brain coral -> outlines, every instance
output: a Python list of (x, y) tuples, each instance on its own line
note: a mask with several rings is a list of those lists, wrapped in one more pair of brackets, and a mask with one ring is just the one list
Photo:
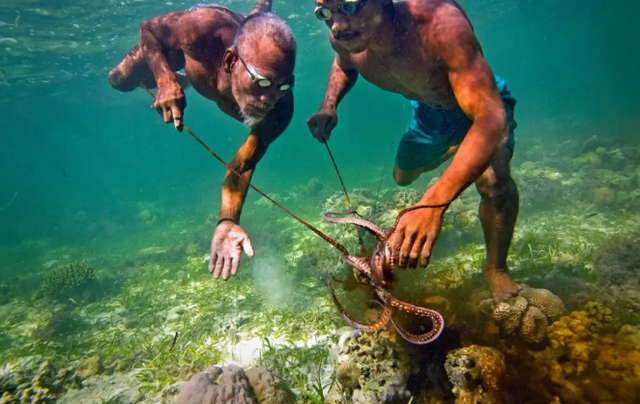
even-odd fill
[(223, 369), (215, 366), (195, 375), (182, 387), (177, 399), (177, 404), (270, 404), (274, 403), (283, 404), (290, 404), (294, 402), (293, 397), (282, 387), (282, 383), (265, 369), (259, 368), (249, 370), (245, 373), (243, 369), (236, 365), (229, 365)]
[(545, 341), (547, 336), (547, 326), (561, 316), (565, 311), (564, 305), (560, 299), (549, 291), (544, 289), (524, 288), (516, 298), (498, 302), (490, 298), (480, 303), (480, 309), (495, 320), (505, 335), (520, 337), (523, 341), (533, 344), (539, 344)]

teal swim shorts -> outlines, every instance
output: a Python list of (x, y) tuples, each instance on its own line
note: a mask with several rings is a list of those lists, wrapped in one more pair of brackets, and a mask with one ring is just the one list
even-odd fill
[[(414, 116), (398, 147), (396, 158), (396, 166), (403, 171), (407, 171), (429, 166), (437, 166), (444, 162), (447, 151), (453, 146), (459, 145), (463, 140), (472, 124), (472, 122), (459, 107), (448, 109), (437, 109), (416, 101), (411, 101), (414, 111)], [(517, 126), (514, 116), (514, 110), (516, 103), (516, 99), (512, 97), (504, 79), (496, 76), (496, 83), (500, 92), (502, 100), (506, 110), (510, 131), (506, 146), (513, 152), (515, 147), (514, 130)]]

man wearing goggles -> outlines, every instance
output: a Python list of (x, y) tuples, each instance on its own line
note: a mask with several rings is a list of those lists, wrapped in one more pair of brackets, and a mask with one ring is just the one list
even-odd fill
[[(191, 86), (204, 97), (215, 102), (220, 110), (250, 127), (249, 136), (229, 164), (246, 179), (250, 180), (257, 165), (271, 143), (283, 133), (290, 123), (293, 113), (293, 91), (296, 43), (290, 28), (280, 19), (271, 13), (272, 0), (259, 0), (247, 18), (222, 6), (200, 5), (183, 12), (176, 12), (149, 19), (142, 23), (140, 31), (140, 43), (133, 48), (121, 63), (109, 73), (109, 84), (121, 91), (132, 91), (142, 84), (150, 88), (158, 88), (156, 100), (153, 105), (159, 112), (166, 123), (172, 122), (177, 130), (182, 131), (184, 110), (187, 104), (183, 88)], [(242, 251), (253, 257), (253, 248), (248, 235), (239, 223), (242, 208), (247, 191), (247, 184), (234, 174), (227, 172), (224, 179), (219, 220), (212, 239), (209, 269), (215, 279), (221, 276), (224, 280), (237, 273)], [(183, 68), (186, 75), (177, 74)]]
[(508, 275), (507, 256), (518, 212), (518, 195), (516, 185), (511, 177), (509, 163), (514, 148), (513, 131), (516, 125), (513, 116), (515, 103), (503, 80), (493, 74), (483, 54), (470, 22), (461, 7), (453, 0), (316, 0), (315, 16), (330, 28), (330, 41), (336, 53), (324, 99), (319, 111), (307, 120), (312, 136), (323, 142), (327, 142), (337, 122), (336, 110), (340, 101), (354, 85), (359, 75), (382, 89), (400, 94), (412, 101), (414, 117), (400, 143), (393, 172), (394, 180), (401, 185), (408, 185), (425, 172), (435, 168), (453, 156), (452, 162), (439, 179), (427, 190), (417, 205), (436, 205), (442, 207), (417, 209), (402, 216), (388, 242), (398, 257), (400, 267), (427, 267), (434, 243), (441, 229), (443, 216), (449, 204), (471, 184), (475, 183), (481, 196), (480, 216), (485, 236), (487, 255), (484, 273), (495, 298), (507, 298), (518, 294), (521, 287)]

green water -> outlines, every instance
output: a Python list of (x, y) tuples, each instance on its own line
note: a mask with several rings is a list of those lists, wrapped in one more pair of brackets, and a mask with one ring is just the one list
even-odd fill
[[(1, 291), (0, 363), (11, 364), (31, 355), (73, 367), (81, 359), (98, 354), (106, 364), (122, 358), (126, 370), (145, 369), (150, 395), (226, 358), (221, 345), (210, 342), (228, 339), (230, 331), (212, 326), (223, 313), (245, 312), (252, 319), (238, 327), (239, 338), (296, 338), (315, 332), (336, 343), (339, 328), (346, 325), (334, 311), (318, 278), (324, 270), (318, 263), (340, 262), (329, 246), (250, 193), (241, 222), (252, 237), (257, 254), (251, 262), (245, 258), (238, 277), (225, 284), (209, 280), (204, 260), (217, 213), (224, 168), (185, 133), (180, 134), (161, 122), (144, 91), (122, 94), (108, 86), (106, 75), (137, 42), (139, 24), (144, 18), (190, 7), (192, 3), (158, 1), (58, 0), (1, 0), (0, 20), (11, 24), (20, 10), (19, 26), (0, 26), (0, 38), (14, 38), (18, 43), (0, 42), (0, 66), (8, 77), (0, 85), (0, 273)], [(596, 286), (603, 253), (597, 249), (604, 244), (637, 246), (624, 237), (637, 237), (639, 168), (640, 64), (640, 2), (629, 0), (514, 0), (464, 1), (459, 2), (470, 17), (493, 71), (505, 78), (516, 99), (516, 181), (525, 183), (532, 170), (521, 164), (528, 160), (545, 169), (539, 188), (523, 186), (521, 219), (517, 226), (512, 256), (526, 281), (547, 289), (554, 282), (544, 280), (563, 254), (574, 254), (566, 274)], [(271, 147), (255, 173), (253, 183), (318, 225), (325, 201), (341, 189), (324, 147), (312, 138), (304, 122), (321, 104), (333, 56), (326, 27), (313, 16), (313, 0), (274, 0), (274, 12), (289, 23), (298, 40), (295, 117), (287, 130)], [(396, 192), (390, 172), (397, 144), (412, 115), (409, 100), (383, 91), (361, 79), (338, 109), (340, 122), (329, 143), (349, 189), (365, 188), (391, 199)], [(192, 90), (187, 90), (186, 123), (225, 159), (230, 159), (249, 131), (226, 115)], [(98, 271), (100, 282), (84, 303), (52, 302), (42, 293), (42, 282), (57, 266), (84, 259)], [(483, 245), (477, 223), (468, 235), (444, 237), (438, 258), (472, 265), (477, 278)], [(623, 323), (638, 326), (639, 290), (618, 285), (618, 292), (630, 297), (616, 309)], [(607, 154), (596, 170), (582, 169), (571, 161), (593, 150), (583, 144), (595, 135)], [(569, 283), (554, 290), (573, 311), (599, 296), (579, 297)], [(185, 355), (163, 359), (177, 368), (149, 363), (167, 350), (175, 330), (181, 334), (176, 350)], [(169, 326), (163, 313), (184, 304), (190, 314)], [(252, 0), (229, 0), (224, 5), (246, 14), (254, 4)], [(292, 364), (318, 361), (315, 350), (293, 355)], [(421, 177), (411, 188), (421, 193), (441, 170)], [(88, 321), (117, 308), (127, 311), (124, 317)], [(305, 194), (305, 184), (317, 178), (323, 186), (318, 193)], [(325, 249), (320, 261), (292, 256)], [(536, 260), (530, 247), (557, 252)], [(453, 304), (465, 301), (464, 295), (447, 296)], [(596, 214), (594, 226), (583, 226), (589, 214)], [(287, 322), (302, 327), (294, 331), (282, 329)], [(620, 149), (625, 161), (616, 163), (615, 151)], [(627, 259), (637, 270), (638, 254)], [(475, 210), (473, 189), (468, 204)], [(556, 172), (565, 182), (554, 182)], [(610, 198), (604, 188), (619, 195)], [(640, 387), (620, 384), (638, 392)]]

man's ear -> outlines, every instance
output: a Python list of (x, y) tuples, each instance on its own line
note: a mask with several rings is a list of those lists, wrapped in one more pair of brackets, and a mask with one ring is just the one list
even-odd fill
[(227, 73), (231, 73), (231, 70), (232, 72), (234, 66), (238, 59), (238, 57), (236, 53), (233, 48), (228, 48), (225, 52), (223, 58), (223, 68)]

